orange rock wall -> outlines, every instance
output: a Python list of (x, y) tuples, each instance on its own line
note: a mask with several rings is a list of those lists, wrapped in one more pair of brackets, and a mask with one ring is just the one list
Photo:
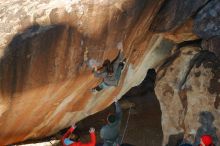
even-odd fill
[[(217, 20), (217, 16), (219, 1), (200, 0), (196, 2), (189, 0), (184, 1), (180, 0), (99, 0), (95, 1), (87, 0), (44, 0), (26, 1), (18, 0), (16, 1), (8, 1), (0, 4), (0, 32), (1, 36), (0, 43), (0, 145), (4, 145), (22, 141), (32, 138), (41, 138), (55, 133), (86, 117), (104, 109), (112, 103), (115, 97), (119, 98), (132, 87), (140, 84), (149, 68), (155, 68), (158, 74), (155, 91), (162, 110), (163, 146), (167, 145), (171, 146), (176, 144), (175, 136), (182, 134), (182, 138), (191, 142), (198, 142), (198, 138), (202, 133), (206, 133), (205, 129), (210, 128), (213, 135), (220, 138), (219, 125), (219, 69), (218, 37), (206, 41), (208, 48), (202, 48), (184, 47), (177, 51), (174, 43), (200, 38), (193, 33), (204, 34), (203, 30), (195, 31), (200, 23), (194, 23), (201, 19), (205, 27), (209, 27), (206, 18), (212, 19), (211, 15)], [(119, 48), (122, 48), (127, 60), (126, 68), (122, 74), (119, 86), (106, 89), (96, 94), (91, 94), (90, 89), (98, 84), (101, 80), (94, 77), (88, 64), (89, 61), (94, 60), (101, 64), (107, 58), (113, 60), (117, 54)], [(213, 31), (218, 25), (218, 21), (215, 21), (208, 35), (215, 35), (219, 31)], [(197, 16), (198, 20), (191, 16)], [(171, 144), (172, 139), (175, 143)]]
[[(120, 1), (109, 5), (89, 4), (85, 2), (84, 3), (72, 5), (73, 10), (67, 13), (66, 9), (58, 8), (51, 8), (50, 14), (44, 9), (39, 8), (39, 13), (42, 12), (37, 18), (26, 22), (20, 21), (26, 24), (20, 25), (20, 22), (12, 21), (19, 29), (14, 30), (9, 37), (1, 49), (2, 55), (0, 65), (0, 71), (1, 79), (0, 86), (1, 94), (0, 117), (0, 144), (3, 145), (21, 141), (31, 138), (44, 137), (57, 132), (62, 129), (69, 126), (74, 122), (78, 121), (87, 116), (104, 109), (113, 102), (114, 98), (119, 97), (129, 89), (143, 80), (147, 69), (158, 64), (164, 57), (168, 55), (169, 51), (160, 58), (153, 61), (149, 65), (145, 66), (151, 60), (150, 56), (143, 55), (155, 49), (155, 40), (158, 44), (163, 40), (162, 36), (156, 35), (147, 31), (151, 21), (161, 5), (162, 1), (141, 1), (130, 0), (126, 1)], [(112, 87), (95, 95), (91, 94), (90, 89), (98, 84), (101, 80), (94, 78), (89, 67), (85, 63), (90, 59), (94, 59), (101, 63), (106, 58), (112, 59), (117, 55), (119, 43), (122, 45), (125, 55), (128, 60), (128, 64), (122, 76), (119, 87)], [(86, 12), (79, 19), (73, 9), (81, 6), (87, 7)], [(27, 8), (31, 5), (24, 6), (21, 1), (21, 5), (20, 10)], [(29, 11), (34, 17), (37, 11), (32, 10)], [(11, 8), (16, 5), (11, 2)], [(11, 11), (10, 7), (7, 8), (9, 12)], [(14, 32), (18, 33), (13, 36)], [(12, 20), (16, 19), (13, 16)], [(49, 17), (50, 21), (47, 21)]]

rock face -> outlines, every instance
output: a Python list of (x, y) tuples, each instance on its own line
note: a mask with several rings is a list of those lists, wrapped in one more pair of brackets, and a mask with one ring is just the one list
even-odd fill
[[(155, 68), (158, 73), (156, 87), (156, 94), (159, 100), (162, 112), (162, 125), (164, 136), (163, 145), (172, 146), (172, 140), (176, 142), (173, 137), (179, 137), (191, 141), (195, 138), (197, 143), (200, 135), (210, 131), (216, 141), (220, 138), (219, 107), (220, 98), (219, 69), (218, 36), (210, 37), (218, 34), (219, 30), (218, 21), (219, 1), (199, 0), (195, 2), (191, 0), (184, 1), (178, 0), (159, 0), (155, 1), (137, 0), (100, 0), (96, 1), (84, 0), (45, 0), (27, 1), (17, 0), (15, 1), (8, 1), (0, 4), (0, 32), (1, 36), (0, 43), (0, 145), (5, 145), (33, 138), (41, 138), (55, 133), (86, 117), (104, 109), (112, 103), (115, 97), (119, 98), (132, 87), (141, 83), (149, 68)], [(111, 87), (96, 94), (91, 94), (90, 89), (102, 81), (92, 76), (90, 62), (96, 62), (100, 65), (107, 58), (113, 60), (117, 54), (119, 47), (123, 49), (124, 54), (127, 59), (127, 63), (117, 87)], [(199, 38), (193, 32), (202, 37), (205, 50), (198, 48), (187, 47), (174, 51), (173, 42), (179, 42)], [(155, 32), (173, 31), (160, 34)], [(215, 27), (208, 26), (213, 24)]]
[(201, 45), (202, 47), (203, 48), (210, 51), (211, 52), (215, 53), (215, 54), (220, 60), (220, 50), (218, 49), (220, 45), (220, 36), (215, 36), (217, 37), (212, 37), (212, 38), (205, 40), (204, 38)]
[(219, 36), (220, 34), (220, 20), (219, 22), (220, 16), (220, 4), (219, 0), (212, 0), (203, 8), (199, 11), (195, 18), (194, 25), (194, 32), (200, 36), (201, 38), (208, 39), (214, 36)]
[(198, 9), (205, 5), (208, 1), (209, 0), (196, 0), (198, 1), (190, 0), (183, 0), (185, 1), (179, 0), (167, 0), (161, 8), (158, 13), (154, 19), (150, 29), (155, 32), (166, 32), (172, 30), (173, 30), (178, 27), (182, 24), (193, 15), (195, 14)]
[(219, 121), (219, 84), (220, 86), (219, 77), (219, 61), (217, 61), (215, 55), (208, 51), (201, 51), (197, 48), (192, 48), (184, 47), (180, 52), (176, 52), (173, 56), (168, 59), (168, 61), (159, 68), (158, 76), (158, 80), (155, 88), (157, 96), (160, 102), (162, 114), (162, 125), (164, 136), (164, 144), (169, 143), (169, 137), (173, 135), (177, 135), (184, 132), (184, 139), (185, 139), (193, 143), (194, 138), (196, 138), (196, 144), (199, 145), (199, 137), (203, 134), (209, 134), (213, 135), (216, 144), (219, 145), (217, 135), (219, 136), (219, 132), (215, 130), (220, 128)]
[[(146, 75), (147, 69), (158, 64), (169, 55), (171, 46), (166, 49), (159, 47), (163, 39), (160, 35), (149, 33), (148, 29), (153, 18), (163, 1), (151, 2), (138, 0), (114, 1), (110, 4), (107, 0), (91, 3), (87, 1), (39, 1), (34, 2), (30, 1), (20, 1), (8, 2), (1, 4), (1, 13), (3, 22), (1, 31), (2, 37), (1, 36), (0, 89), (1, 102), (0, 107), (0, 144), (4, 145), (20, 141), (31, 138), (40, 138), (55, 133), (60, 130), (85, 117), (103, 109), (112, 103), (115, 97), (120, 97), (130, 88), (140, 83)], [(101, 80), (95, 79), (86, 63), (90, 60), (95, 60), (101, 64), (105, 58), (113, 59), (117, 54), (120, 47), (123, 49), (128, 62), (118, 87), (112, 87), (95, 95), (90, 92), (90, 89), (98, 84)], [(160, 48), (165, 53), (160, 55)], [(155, 59), (151, 59), (151, 55), (155, 55)]]

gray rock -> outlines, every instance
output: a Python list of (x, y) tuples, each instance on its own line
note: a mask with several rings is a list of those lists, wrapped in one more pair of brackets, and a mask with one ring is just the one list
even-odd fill
[[(154, 19), (151, 25), (150, 30), (156, 32), (164, 32), (172, 30), (176, 28), (182, 24), (189, 18), (197, 12), (198, 10), (199, 9), (206, 4), (208, 0), (195, 0), (197, 1), (191, 0), (167, 0), (162, 6), (158, 13)], [(212, 14), (215, 15), (215, 12)]]
[(202, 43), (202, 48), (205, 49), (206, 49), (214, 53), (215, 53), (215, 54), (220, 60), (220, 52), (219, 48), (220, 44), (220, 36), (215, 36), (217, 37), (213, 37), (207, 40), (203, 40)]
[(218, 0), (211, 0), (206, 6), (199, 11), (195, 18), (194, 23), (193, 30), (196, 34), (202, 38), (207, 39), (208, 39), (214, 36), (220, 35), (220, 1)]

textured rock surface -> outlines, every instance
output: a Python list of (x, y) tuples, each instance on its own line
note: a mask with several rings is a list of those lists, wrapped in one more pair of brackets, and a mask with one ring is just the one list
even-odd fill
[(202, 38), (206, 39), (211, 38), (211, 37), (220, 35), (220, 1), (218, 0), (211, 0), (206, 6), (199, 11), (195, 18), (194, 25), (194, 32)]
[(180, 26), (182, 27), (179, 27), (171, 32), (166, 32), (164, 33), (164, 37), (169, 40), (171, 40), (176, 43), (178, 43), (189, 40), (193, 40), (198, 39), (198, 35), (197, 37), (193, 32), (192, 34), (192, 29), (193, 23), (192, 19), (191, 19), (187, 21), (182, 25)]
[[(30, 138), (43, 137), (54, 133), (70, 125), (74, 122), (103, 109), (112, 103), (115, 96), (120, 97), (130, 88), (140, 83), (144, 78), (148, 68), (158, 65), (163, 59), (169, 55), (170, 50), (159, 47), (163, 40), (162, 36), (149, 33), (148, 30), (151, 21), (158, 10), (162, 1), (144, 1), (139, 0), (115, 1), (110, 2), (106, 1), (99, 1), (90, 3), (89, 1), (22, 1), (18, 0), (1, 3), (2, 26), (1, 33), (1, 51), (0, 74), (1, 78), (0, 83), (1, 96), (0, 115), (0, 144), (2, 145), (20, 141)], [(125, 55), (128, 60), (128, 64), (122, 76), (120, 84), (117, 88), (112, 87), (95, 95), (91, 94), (90, 89), (96, 85), (100, 80), (94, 78), (89, 68), (85, 65), (90, 59), (94, 59), (100, 63), (106, 58), (114, 59), (118, 51), (117, 47), (123, 47)], [(155, 56), (153, 60), (151, 56)]]
[(218, 37), (213, 37), (207, 40), (204, 39), (202, 42), (202, 46), (203, 48), (208, 50), (214, 53), (215, 53), (215, 54), (220, 60), (220, 52), (219, 48), (220, 44), (220, 36), (216, 36)]
[(168, 31), (173, 30), (182, 24), (193, 15), (197, 12), (196, 11), (204, 5), (205, 5), (208, 0), (195, 0), (197, 1), (191, 0), (167, 0), (161, 8), (159, 12), (154, 19), (150, 29), (155, 32), (164, 32)]
[[(209, 129), (215, 140), (220, 138), (219, 127), (220, 127), (219, 110), (220, 99), (219, 95), (220, 89), (218, 52), (219, 36), (208, 38), (219, 33), (219, 28), (219, 1), (214, 0), (207, 3), (207, 0), (188, 1), (172, 0), (165, 1), (161, 0), (154, 1), (148, 0), (100, 0), (96, 1), (84, 0), (43, 0), (29, 1), (17, 0), (0, 3), (0, 82), (0, 146), (32, 138), (41, 138), (55, 133), (61, 129), (69, 126), (74, 122), (78, 121), (105, 108), (112, 103), (115, 97), (120, 97), (132, 87), (138, 85), (144, 78), (149, 68), (157, 68), (158, 72), (156, 91), (162, 111), (162, 125), (164, 137), (163, 145), (175, 146), (176, 138), (184, 138), (192, 142), (194, 138), (198, 143), (198, 137)], [(107, 58), (113, 59), (118, 52), (118, 48), (123, 48), (128, 63), (122, 75), (119, 86), (107, 89), (95, 95), (90, 93), (90, 89), (102, 81), (94, 78), (88, 65), (89, 60), (101, 63)], [(192, 31), (193, 22), (195, 32), (206, 39), (202, 45), (208, 49), (202, 51), (198, 48), (183, 48), (175, 52), (173, 45), (169, 40), (179, 42), (198, 38)], [(157, 32), (172, 31), (164, 34), (154, 34), (152, 30)], [(214, 52), (215, 54), (208, 52), (207, 50)], [(195, 17), (190, 18), (194, 13)], [(151, 25), (151, 32), (148, 31)]]
[[(217, 61), (214, 54), (207, 51), (199, 51), (198, 48), (190, 48), (184, 47), (181, 52), (176, 52), (173, 56), (169, 58), (167, 62), (159, 68), (158, 76), (158, 80), (156, 84), (156, 94), (160, 102), (162, 114), (162, 127), (164, 135), (164, 145), (168, 143), (170, 136), (178, 135), (182, 133), (184, 134), (184, 138), (192, 142), (196, 138), (198, 143), (199, 135), (207, 133), (215, 136), (215, 143), (217, 143), (217, 135), (219, 138), (219, 130), (220, 126), (219, 119), (219, 83), (219, 72), (220, 70), (219, 61)], [(204, 116), (203, 112), (208, 112), (208, 116)], [(211, 115), (214, 119), (209, 119)]]

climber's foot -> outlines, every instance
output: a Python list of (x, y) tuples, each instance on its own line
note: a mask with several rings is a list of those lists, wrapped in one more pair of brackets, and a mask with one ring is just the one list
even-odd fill
[(95, 94), (99, 91), (97, 91), (96, 88), (92, 88), (91, 91), (94, 95)]
[(124, 58), (122, 62), (119, 63), (119, 66), (122, 66), (122, 70), (123, 70), (126, 63), (126, 58)]

